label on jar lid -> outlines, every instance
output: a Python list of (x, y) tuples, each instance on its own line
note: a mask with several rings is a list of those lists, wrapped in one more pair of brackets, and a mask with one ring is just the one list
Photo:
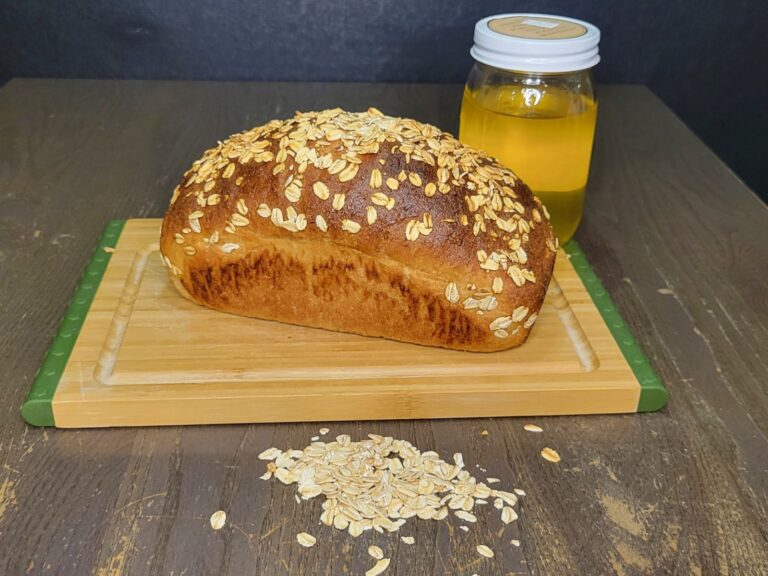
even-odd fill
[(522, 15), (494, 19), (488, 22), (488, 27), (495, 32), (508, 36), (527, 39), (539, 39), (543, 40), (556, 39), (568, 39), (580, 37), (587, 33), (587, 28), (575, 22), (548, 17), (534, 17)]

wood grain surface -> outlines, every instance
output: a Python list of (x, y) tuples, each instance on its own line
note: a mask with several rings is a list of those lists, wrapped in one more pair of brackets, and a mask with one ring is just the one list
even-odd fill
[[(370, 105), (455, 130), (461, 90), (458, 86), (417, 85), (271, 84), (13, 80), (0, 93), (0, 573), (112, 575), (285, 574), (363, 574), (373, 563), (365, 551), (375, 541), (393, 558), (387, 575), (606, 574), (767, 574), (768, 565), (768, 209), (644, 87), (604, 87), (585, 219), (576, 237), (671, 392), (670, 404), (663, 412), (641, 415), (535, 418), (544, 434), (524, 432), (525, 419), (505, 419), (335, 423), (331, 431), (359, 438), (371, 432), (396, 436), (448, 456), (461, 451), (470, 467), (479, 464), (507, 485), (526, 489), (519, 519), (499, 537), (500, 524), (482, 519), (468, 535), (449, 522), (412, 521), (413, 547), (368, 532), (357, 540), (318, 526), (319, 502), (295, 504), (292, 487), (258, 480), (264, 465), (255, 456), (268, 446), (303, 447), (319, 426), (302, 424), (77, 431), (33, 429), (25, 425), (17, 412), (98, 236), (108, 219), (161, 216), (174, 182), (205, 147), (227, 134), (300, 109), (340, 106), (362, 110)], [(295, 534), (313, 527), (319, 543), (308, 550), (295, 544)], [(226, 527), (212, 531), (208, 517), (220, 508), (229, 514)], [(563, 460), (555, 465), (537, 455), (545, 445), (557, 449)], [(474, 550), (481, 542), (497, 548), (496, 558), (485, 561)], [(513, 537), (522, 541), (518, 549), (506, 543)]]

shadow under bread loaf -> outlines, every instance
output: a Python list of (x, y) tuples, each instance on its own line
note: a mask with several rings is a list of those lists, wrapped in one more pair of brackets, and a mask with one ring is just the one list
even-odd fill
[(161, 230), (161, 255), (178, 290), (191, 300), (217, 310), (247, 316), (461, 350), (494, 352), (524, 343), (541, 307), (552, 272), (557, 246), (545, 207), (509, 169), (437, 128), (409, 119), (389, 117), (374, 109), (358, 114), (337, 109), (297, 114), (289, 120), (271, 122), (233, 136), (209, 150), (189, 169), (175, 190)]

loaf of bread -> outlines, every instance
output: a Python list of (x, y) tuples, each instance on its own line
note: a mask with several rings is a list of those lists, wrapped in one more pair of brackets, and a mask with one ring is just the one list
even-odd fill
[(160, 249), (176, 288), (185, 296), (202, 305), (234, 314), (460, 350), (490, 352), (523, 344), (536, 320), (552, 273), (557, 246), (545, 207), (509, 169), (437, 128), (409, 119), (389, 117), (374, 109), (358, 114), (337, 109), (298, 114), (289, 120), (272, 122), (232, 136), (209, 150), (187, 171), (173, 195), (163, 222)]

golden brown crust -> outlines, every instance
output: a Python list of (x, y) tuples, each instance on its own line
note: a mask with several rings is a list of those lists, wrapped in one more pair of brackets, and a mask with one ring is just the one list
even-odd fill
[(554, 263), (556, 243), (544, 206), (512, 172), (434, 127), (411, 120), (387, 117), (374, 110), (361, 114), (330, 110), (296, 115), (292, 120), (274, 122), (236, 135), (209, 151), (193, 165), (175, 191), (163, 224), (160, 247), (163, 259), (181, 292), (204, 306), (237, 314), (463, 350), (490, 351), (505, 349), (524, 343), (543, 300)]

